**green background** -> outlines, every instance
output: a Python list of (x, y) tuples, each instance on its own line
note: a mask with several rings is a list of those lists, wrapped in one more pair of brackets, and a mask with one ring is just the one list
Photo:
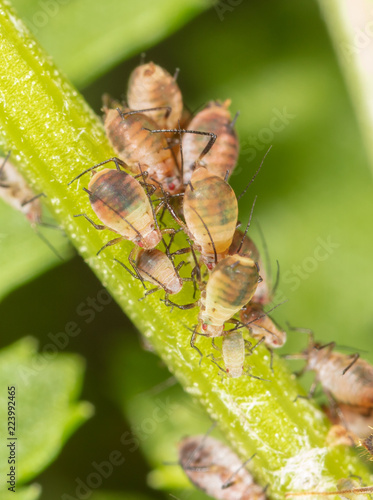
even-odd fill
[[(116, 16), (115, 1), (105, 2), (107, 15), (100, 24), (99, 11), (80, 2), (82, 10), (74, 16), (73, 0), (58, 11), (36, 35), (66, 73), (72, 78), (95, 111), (100, 114), (102, 93), (107, 92), (117, 98), (125, 95), (128, 76), (140, 60), (139, 53), (146, 48), (146, 57), (172, 71), (180, 67), (179, 83), (186, 103), (192, 110), (211, 99), (232, 99), (232, 112), (240, 111), (237, 127), (242, 146), (239, 164), (230, 181), (238, 194), (257, 168), (269, 145), (274, 144), (260, 174), (240, 204), (240, 219), (246, 223), (254, 196), (259, 195), (254, 214), (265, 235), (273, 269), (279, 260), (281, 272), (278, 301), (287, 300), (274, 314), (277, 321), (314, 329), (317, 339), (363, 350), (363, 356), (373, 362), (372, 345), (373, 318), (372, 311), (373, 248), (372, 221), (373, 210), (371, 173), (349, 97), (324, 24), (315, 2), (241, 2), (220, 19), (215, 6), (189, 20), (210, 2), (194, 2), (195, 6), (174, 13), (174, 2), (164, 2), (162, 15), (144, 17), (150, 2), (120, 2), (127, 10), (124, 17)], [(36, 479), (43, 486), (42, 499), (59, 498), (64, 492), (74, 496), (77, 476), (83, 480), (93, 471), (91, 463), (106, 460), (113, 449), (121, 450), (126, 460), (103, 484), (94, 500), (126, 499), (125, 492), (141, 492), (160, 499), (164, 494), (148, 489), (147, 478), (153, 484), (178, 483), (177, 467), (164, 467), (165, 472), (148, 474), (153, 466), (160, 467), (163, 460), (175, 461), (177, 440), (187, 432), (204, 432), (210, 424), (200, 416), (198, 407), (175, 386), (155, 395), (142, 394), (170, 376), (154, 354), (142, 350), (138, 334), (113, 302), (103, 307), (89, 325), (76, 309), (90, 297), (95, 298), (102, 287), (80, 258), (60, 243), (66, 255), (66, 261), (60, 264), (25, 225), (22, 216), (14, 215), (1, 204), (2, 219), (0, 260), (4, 293), (0, 308), (2, 330), (0, 346), (4, 347), (28, 334), (39, 339), (41, 349), (51, 341), (48, 335), (63, 331), (68, 322), (75, 321), (82, 329), (81, 335), (71, 339), (65, 351), (79, 354), (87, 361), (82, 397), (95, 405), (96, 415), (70, 438), (56, 461)], [(120, 436), (134, 425), (141, 425), (159, 403), (168, 399), (178, 405), (167, 422), (158, 425), (134, 452), (120, 442)], [(19, 0), (13, 2), (28, 23), (41, 8), (39, 3)], [(306, 343), (306, 337), (290, 331), (284, 352), (299, 351)], [(283, 109), (292, 116), (280, 131), (270, 133), (273, 117)], [(325, 260), (317, 260), (319, 243), (330, 241), (336, 245)], [(260, 244), (257, 227), (254, 223), (251, 235)], [(109, 497), (104, 491), (117, 491), (118, 496)], [(255, 139), (259, 139), (259, 147), (249, 149)], [(186, 493), (175, 488), (174, 493), (183, 498)], [(193, 498), (203, 498), (203, 494), (193, 493)], [(79, 25), (84, 33), (79, 41)]]

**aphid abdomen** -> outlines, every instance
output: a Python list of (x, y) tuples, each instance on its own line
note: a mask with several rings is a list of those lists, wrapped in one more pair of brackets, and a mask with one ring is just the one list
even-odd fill
[(343, 372), (351, 362), (351, 357), (340, 353), (330, 353), (329, 357), (325, 358), (323, 354), (323, 349), (319, 350), (315, 349), (310, 353), (309, 362), (309, 368), (317, 372), (317, 377), (324, 389), (331, 393), (338, 403), (339, 402), (355, 406), (361, 406), (369, 408), (373, 407), (373, 368), (366, 360), (358, 359), (343, 375)]
[(272, 298), (269, 288), (264, 266), (258, 249), (252, 239), (246, 235), (245, 236), (238, 228), (235, 232), (232, 243), (229, 249), (229, 255), (234, 255), (239, 250), (240, 255), (252, 258), (259, 265), (260, 273), (262, 280), (258, 285), (258, 286), (252, 301), (263, 305), (271, 302)]
[[(194, 173), (192, 177), (192, 183), (193, 189), (189, 186), (187, 187), (184, 198), (184, 215), (188, 228), (192, 234), (195, 244), (201, 248), (201, 253), (203, 258), (212, 259), (214, 255), (213, 244), (219, 259), (224, 257), (230, 247), (237, 224), (238, 210), (237, 200), (234, 192), (230, 186), (219, 177), (209, 174), (207, 170), (203, 168), (199, 168)], [(210, 233), (211, 239), (207, 231), (206, 227)]]
[(90, 200), (93, 209), (98, 217), (107, 227), (121, 235), (126, 239), (136, 242), (145, 248), (152, 248), (159, 243), (161, 236), (154, 227), (154, 221), (151, 208), (150, 203), (143, 188), (138, 181), (125, 172), (111, 169), (104, 169), (93, 176), (89, 184)]
[[(126, 163), (133, 174), (139, 174), (141, 169), (148, 172), (148, 182), (159, 187), (158, 182), (173, 194), (181, 190), (181, 183), (178, 168), (166, 141), (165, 137), (161, 134), (152, 134), (149, 130), (157, 129), (158, 125), (154, 120), (142, 113), (129, 114), (122, 117), (116, 109), (106, 109), (105, 128), (108, 137), (118, 157)], [(156, 182), (152, 182), (154, 178)]]
[(245, 358), (245, 345), (243, 337), (242, 332), (233, 332), (228, 335), (224, 337), (222, 344), (222, 353), (226, 371), (229, 376), (233, 378), (239, 377), (242, 375)]
[[(230, 176), (236, 165), (239, 152), (239, 145), (237, 135), (231, 125), (232, 121), (231, 115), (227, 108), (231, 101), (227, 101), (222, 105), (212, 101), (206, 108), (201, 111), (193, 118), (188, 126), (191, 130), (195, 130), (213, 133), (218, 137), (213, 147), (203, 158), (201, 162), (210, 172), (224, 179), (228, 170)], [(190, 181), (194, 168), (195, 162), (206, 145), (206, 141), (204, 137), (200, 135), (185, 134), (183, 138), (184, 170), (184, 185)]]
[(217, 326), (223, 326), (225, 322), (230, 320), (245, 304), (249, 302), (255, 291), (258, 283), (259, 277), (258, 271), (253, 260), (239, 255), (229, 256), (219, 262), (210, 275), (206, 288), (206, 295), (204, 301), (204, 310), (200, 310), (200, 320), (202, 324)]
[(177, 274), (175, 269), (167, 255), (156, 249), (141, 251), (140, 252), (136, 260), (138, 270), (143, 279), (152, 283), (157, 286), (161, 286), (165, 289), (166, 293), (174, 294), (179, 292), (182, 287), (182, 283)]
[(168, 106), (172, 110), (167, 118), (164, 110), (152, 111), (151, 116), (161, 128), (176, 128), (182, 115), (183, 107), (182, 94), (173, 76), (165, 70), (152, 62), (136, 67), (130, 76), (128, 86), (127, 98), (129, 107), (134, 110)]

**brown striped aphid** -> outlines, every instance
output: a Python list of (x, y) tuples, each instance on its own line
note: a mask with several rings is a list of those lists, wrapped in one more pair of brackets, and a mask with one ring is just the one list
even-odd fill
[(246, 235), (247, 228), (244, 234), (240, 230), (236, 230), (229, 253), (234, 255), (238, 250), (240, 254), (251, 258), (258, 263), (263, 281), (259, 283), (256, 291), (250, 302), (245, 305), (240, 312), (240, 319), (241, 323), (249, 328), (251, 336), (258, 339), (264, 339), (264, 343), (269, 349), (282, 347), (286, 341), (286, 332), (278, 327), (271, 317), (265, 313), (263, 307), (271, 302), (278, 283), (278, 277), (272, 290), (270, 291), (265, 275), (259, 251), (252, 239)]
[(201, 259), (208, 269), (212, 270), (217, 263), (228, 254), (237, 223), (238, 211), (237, 199), (233, 190), (224, 180), (210, 173), (203, 167), (199, 167), (193, 174), (192, 179), (185, 191), (183, 203), (183, 208), (185, 223), (171, 210), (172, 215), (193, 243), (196, 249), (201, 255)]
[[(148, 175), (147, 182), (154, 185), (158, 188), (159, 184), (172, 195), (183, 190), (178, 166), (166, 139), (163, 134), (153, 134), (148, 131), (158, 129), (158, 124), (149, 116), (141, 112), (134, 112), (127, 109), (111, 109), (105, 105), (104, 110), (105, 115), (104, 124), (107, 136), (119, 158), (124, 161), (133, 175), (141, 174), (141, 171), (147, 171)], [(149, 111), (157, 112), (158, 108)]]
[[(155, 211), (150, 200), (150, 195), (147, 189), (154, 187), (146, 185), (144, 173), (139, 176), (132, 177), (119, 167), (127, 167), (124, 162), (117, 158), (111, 158), (86, 170), (70, 181), (69, 185), (82, 176), (109, 162), (114, 162), (116, 169), (104, 169), (92, 176), (87, 189), (82, 189), (88, 193), (92, 209), (103, 223), (98, 225), (85, 214), (78, 214), (73, 217), (83, 217), (98, 230), (109, 229), (121, 236), (109, 241), (98, 252), (125, 239), (133, 242), (143, 249), (152, 249), (162, 240), (162, 233), (174, 232), (173, 228), (160, 231), (156, 217), (157, 212), (162, 206), (162, 202)], [(144, 182), (140, 183), (135, 177), (142, 177)]]
[(325, 393), (337, 402), (354, 406), (360, 406), (366, 408), (373, 408), (373, 366), (366, 361), (359, 358), (359, 354), (347, 355), (333, 351), (336, 342), (332, 342), (322, 345), (314, 342), (312, 331), (306, 330), (310, 338), (308, 347), (302, 354), (289, 355), (285, 357), (288, 359), (302, 359), (306, 360), (306, 364), (301, 372), (310, 371), (314, 371), (316, 376), (309, 392), (309, 398), (313, 395), (318, 383), (320, 383)]
[(234, 129), (234, 122), (228, 109), (231, 101), (227, 100), (223, 103), (216, 101), (211, 101), (204, 109), (197, 113), (188, 125), (190, 129), (214, 133), (217, 137), (216, 143), (212, 149), (201, 158), (200, 155), (204, 147), (203, 138), (199, 135), (193, 135), (187, 134), (183, 136), (182, 145), (184, 160), (183, 178), (184, 184), (188, 184), (191, 179), (194, 170), (198, 164), (206, 167), (211, 173), (224, 179), (231, 175), (237, 163), (239, 151), (239, 144), (237, 135)]
[(182, 278), (179, 273), (180, 268), (185, 264), (181, 261), (176, 267), (169, 253), (166, 254), (157, 249), (146, 250), (138, 249), (133, 249), (128, 258), (134, 272), (117, 259), (114, 259), (132, 275), (135, 279), (139, 279), (145, 287), (144, 282), (149, 282), (156, 287), (146, 291), (145, 296), (163, 289), (165, 292), (165, 300), (170, 295), (176, 294), (181, 291), (184, 282), (194, 280), (191, 278)]
[(254, 481), (253, 477), (246, 468), (247, 464), (253, 457), (243, 463), (235, 453), (226, 445), (212, 437), (204, 435), (199, 435), (184, 438), (179, 444), (179, 463), (190, 480), (195, 486), (203, 491), (208, 495), (219, 500), (266, 500), (265, 491), (258, 485)]
[(150, 115), (161, 128), (175, 128), (182, 117), (183, 109), (183, 102), (181, 92), (176, 82), (176, 78), (167, 72), (166, 70), (152, 62), (136, 66), (129, 78), (127, 97), (128, 107), (133, 110), (140, 110), (152, 108), (170, 108), (170, 113), (166, 114), (160, 109)]

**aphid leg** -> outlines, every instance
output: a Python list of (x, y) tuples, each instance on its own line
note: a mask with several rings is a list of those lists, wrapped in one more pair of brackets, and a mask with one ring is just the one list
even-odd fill
[(196, 338), (197, 334), (197, 325), (195, 325), (194, 329), (193, 329), (191, 338), (190, 339), (190, 346), (197, 351), (200, 356), (199, 365), (200, 366), (202, 361), (203, 355), (199, 348), (195, 345)]
[(271, 145), (265, 154), (259, 167), (248, 184), (239, 196), (237, 196), (237, 198), (238, 202), (241, 198), (246, 192), (250, 186), (254, 181), (256, 177), (259, 173), (261, 169), (265, 159), (272, 147), (272, 145)]
[(186, 310), (191, 309), (197, 306), (198, 305), (198, 301), (193, 303), (181, 305), (173, 302), (167, 298), (168, 299), (160, 299), (167, 305), (165, 306), (170, 306), (175, 307), (182, 310)]
[(78, 214), (73, 216), (75, 217), (79, 217), (83, 216), (94, 228), (98, 230), (103, 230), (108, 228), (104, 225), (97, 224), (85, 214), (83, 213), (84, 214)]
[(159, 106), (161, 107), (146, 108), (148, 109), (133, 110), (123, 113), (123, 111), (118, 107), (116, 108), (119, 114), (123, 120), (125, 120), (127, 116), (135, 114), (150, 112), (151, 111), (166, 110), (164, 117), (164, 118), (168, 118), (170, 116), (172, 109), (170, 106)]
[(306, 396), (302, 395), (297, 395), (293, 402), (295, 402), (299, 399), (312, 399), (316, 390), (318, 384), (318, 380), (316, 379), (315, 379), (311, 386), (307, 395)]
[(246, 371), (245, 375), (255, 379), (267, 382), (271, 382), (270, 380), (262, 378), (262, 377), (257, 376), (253, 375), (250, 373), (249, 372), (250, 368)]
[(118, 262), (127, 272), (129, 272), (132, 277), (136, 279), (140, 280), (145, 290), (146, 288), (144, 281), (144, 280), (140, 274), (137, 269), (137, 266), (134, 267), (133, 262), (131, 256), (133, 250), (132, 250), (128, 258), (135, 272), (135, 273), (130, 270), (125, 264), (118, 260), (119, 259), (114, 258), (114, 261)]
[(52, 251), (61, 261), (64, 261), (64, 259), (53, 246), (44, 235), (37, 230), (35, 226), (34, 229), (34, 230), (37, 235)]
[(2, 164), (0, 168), (0, 177), (2, 173), (4, 168), (5, 168), (5, 164), (6, 164), (10, 156), (11, 152), (10, 150), (5, 157)]
[(210, 359), (219, 369), (222, 373), (226, 374), (228, 373), (226, 369), (222, 368), (218, 363), (216, 358), (212, 355), (214, 354), (210, 354), (205, 357), (211, 358)]
[(114, 162), (115, 165), (117, 170), (120, 171), (120, 166), (125, 167), (127, 166), (125, 162), (116, 157), (113, 157), (93, 166), (88, 169), (87, 169), (73, 179), (68, 184), (68, 186), (72, 184), (73, 182), (81, 177), (87, 173), (92, 171), (101, 166), (110, 162)]
[(234, 478), (239, 472), (241, 470), (246, 467), (247, 464), (253, 459), (256, 454), (255, 452), (250, 458), (243, 463), (242, 464), (232, 475), (221, 487), (222, 489), (226, 489), (233, 485), (234, 483)]
[(110, 246), (112, 246), (118, 243), (124, 239), (121, 235), (120, 237), (114, 239), (107, 242), (104, 246), (100, 248), (96, 255), (98, 255), (106, 248)]
[(356, 362), (359, 358), (361, 356), (357, 353), (353, 355), (350, 356), (354, 358), (353, 359), (349, 365), (343, 370), (342, 375), (344, 375)]
[(162, 290), (163, 289), (159, 287), (155, 287), (155, 288), (150, 289), (145, 292), (144, 297), (142, 297), (138, 300), (140, 301), (145, 300), (145, 298), (151, 294), (152, 294), (158, 291)]
[(208, 143), (200, 154), (198, 158), (194, 163), (194, 167), (201, 162), (202, 158), (208, 153), (214, 144), (217, 137), (215, 133), (209, 132), (181, 129), (167, 129), (151, 130), (144, 127), (142, 128), (152, 133), (176, 133), (180, 134), (185, 133), (190, 133), (199, 135), (210, 136), (209, 142)]
[(213, 337), (212, 336), (211, 343), (211, 344), (214, 349), (220, 351), (218, 352), (222, 352), (220, 348), (217, 346), (215, 342), (215, 338)]

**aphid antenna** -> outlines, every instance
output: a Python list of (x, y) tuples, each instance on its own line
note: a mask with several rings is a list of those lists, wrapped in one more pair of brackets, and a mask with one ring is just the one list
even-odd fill
[(236, 253), (239, 254), (243, 246), (244, 240), (246, 236), (250, 226), (252, 218), (255, 205), (257, 198), (257, 196), (255, 196), (254, 201), (252, 205), (251, 211), (250, 213), (249, 220), (246, 226), (245, 231), (242, 237), (241, 242)]
[(201, 440), (199, 444), (191, 453), (183, 468), (185, 469), (188, 468), (188, 467), (195, 457), (203, 447), (208, 437), (213, 431), (217, 425), (217, 424), (218, 423), (214, 422), (207, 431)]
[(27, 205), (27, 204), (31, 203), (37, 199), (41, 197), (45, 197), (47, 196), (43, 193), (39, 193), (39, 194), (34, 196), (28, 200), (23, 201), (21, 205), (22, 207)]
[[(111, 210), (130, 226), (133, 231), (140, 237), (141, 237), (141, 233), (124, 217), (114, 208), (109, 204), (95, 194), (91, 191), (86, 188), (83, 188), (83, 192), (84, 191), (91, 197), (96, 200), (98, 200)], [(74, 215), (74, 217), (76, 217), (84, 215), (87, 220), (95, 227), (100, 230), (102, 226), (105, 230), (107, 226), (103, 226), (97, 225), (92, 221), (84, 214), (80, 214), (78, 215)]]
[(36, 227), (33, 228), (36, 234), (50, 249), (56, 256), (59, 260), (64, 261), (64, 259), (58, 252), (45, 236), (40, 232), (38, 231)]
[(202, 159), (210, 150), (214, 144), (217, 138), (216, 134), (210, 132), (191, 130), (183, 129), (177, 128), (179, 129), (161, 129), (153, 130), (143, 127), (143, 130), (146, 130), (152, 133), (175, 133), (181, 134), (188, 133), (207, 136), (211, 136), (207, 144), (203, 150), (200, 154), (197, 160), (193, 163), (195, 167)]
[(304, 333), (308, 335), (309, 339), (307, 351), (311, 351), (315, 346), (316, 345), (314, 337), (314, 332), (310, 329), (296, 327), (292, 326), (289, 322), (286, 322), (287, 326), (289, 330), (298, 332), (299, 333)]
[(211, 234), (208, 228), (203, 219), (198, 213), (195, 209), (194, 207), (190, 206), (190, 207), (200, 219), (208, 235), (212, 245), (214, 254), (214, 259), (216, 265), (217, 263), (217, 254), (214, 242)]
[[(0, 168), (0, 177), (5, 167), (5, 165), (9, 159), (11, 152), (11, 150), (9, 151), (8, 152), (3, 160), (3, 161)], [(8, 187), (6, 186), (1, 186), (4, 187)]]
[(238, 118), (240, 114), (240, 111), (237, 111), (234, 117), (229, 125), (229, 126), (232, 130), (234, 128)]
[(120, 166), (124, 168), (125, 167), (127, 167), (126, 163), (116, 157), (113, 157), (109, 159), (99, 163), (87, 169), (81, 173), (73, 179), (68, 184), (68, 186), (72, 184), (75, 181), (87, 173), (92, 171), (101, 166), (106, 164), (110, 162), (114, 162), (115, 165), (117, 170), (120, 171)]
[(342, 495), (351, 493), (356, 494), (368, 494), (373, 492), (373, 486), (366, 486), (368, 487), (355, 488), (333, 491), (324, 492), (316, 491), (293, 492), (289, 492), (285, 494), (285, 498), (288, 498), (296, 496), (321, 496)]
[(140, 114), (142, 113), (155, 111), (162, 110), (166, 110), (164, 117), (164, 118), (168, 118), (172, 112), (172, 108), (169, 106), (159, 106), (161, 107), (156, 107), (144, 109), (136, 110), (132, 110), (125, 112), (123, 112), (118, 106), (116, 109), (124, 122), (126, 118), (126, 117), (130, 115), (136, 114)]
[(173, 76), (174, 81), (176, 82), (178, 78), (180, 72), (180, 68), (175, 68), (175, 72)]
[(268, 149), (263, 158), (259, 167), (248, 184), (244, 189), (243, 191), (237, 198), (238, 202), (240, 200), (243, 195), (244, 197), (244, 195), (259, 173), (266, 158), (266, 157), (271, 149), (272, 148), (272, 144)]
[[(264, 252), (265, 258), (266, 267), (267, 275), (271, 277), (272, 279), (272, 270), (271, 261), (268, 248), (267, 242), (266, 240), (260, 224), (257, 220), (256, 223), (262, 244)], [(274, 291), (277, 287), (277, 276), (275, 285), (272, 289), (272, 296), (274, 293)]]
[(246, 466), (256, 455), (256, 453), (255, 452), (252, 456), (243, 463), (242, 464), (231, 476), (221, 487), (221, 489), (226, 489), (233, 485), (234, 483), (234, 481), (233, 481), (235, 477), (242, 469), (246, 468)]

